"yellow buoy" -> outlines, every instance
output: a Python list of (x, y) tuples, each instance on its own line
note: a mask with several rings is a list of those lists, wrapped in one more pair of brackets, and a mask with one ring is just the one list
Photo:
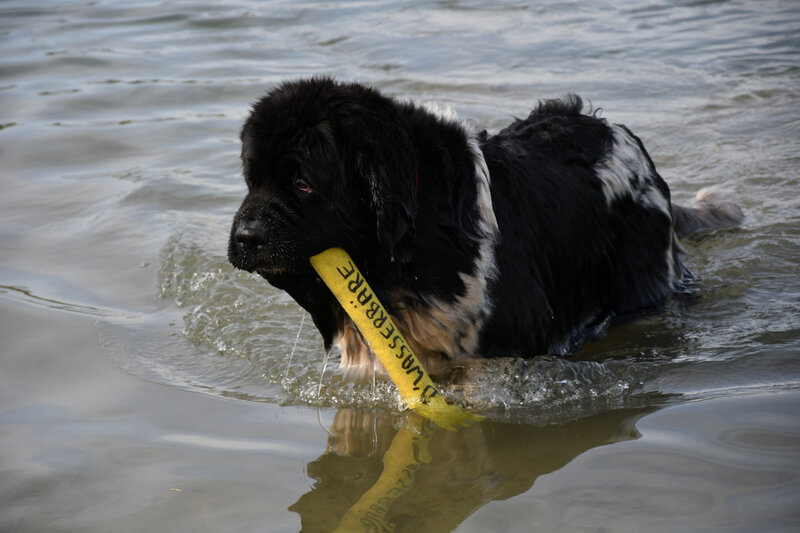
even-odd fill
[(341, 248), (332, 248), (310, 258), (310, 263), (356, 325), (372, 351), (383, 365), (407, 406), (443, 427), (453, 428), (482, 418), (455, 405), (447, 403), (373, 291), (346, 251)]

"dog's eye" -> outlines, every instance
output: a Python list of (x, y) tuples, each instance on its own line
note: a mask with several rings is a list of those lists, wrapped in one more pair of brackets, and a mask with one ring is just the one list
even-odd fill
[(295, 188), (300, 191), (306, 194), (309, 194), (313, 192), (312, 188), (309, 186), (307, 182), (301, 179), (297, 179), (294, 183)]

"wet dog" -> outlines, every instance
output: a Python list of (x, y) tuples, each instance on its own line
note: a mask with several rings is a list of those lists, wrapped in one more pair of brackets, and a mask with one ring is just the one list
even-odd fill
[(671, 204), (670, 192), (640, 140), (630, 130), (587, 113), (579, 96), (541, 102), (524, 121), (518, 119), (493, 136), (469, 127), (448, 109), (390, 98), (369, 87), (320, 77), (281, 84), (256, 103), (241, 132), (243, 172), (249, 191), (233, 221), (227, 257), (235, 267), (259, 274), (290, 295), (311, 314), (327, 350), (335, 343), (340, 347), (342, 368), (356, 374), (372, 371), (372, 355), (360, 334), (309, 264), (309, 257), (333, 246), (343, 247), (352, 256), (424, 365), (434, 373), (445, 361), (468, 357), (531, 356), (572, 353), (613, 318), (659, 309), (688, 274), (677, 238), (689, 232), (735, 225), (743, 218), (738, 207), (712, 194), (699, 195), (692, 208)]

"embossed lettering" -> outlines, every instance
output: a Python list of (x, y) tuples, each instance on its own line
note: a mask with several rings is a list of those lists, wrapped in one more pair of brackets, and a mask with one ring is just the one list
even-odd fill
[(423, 371), (419, 365), (417, 365), (407, 370), (406, 374), (410, 374), (415, 371), (419, 374), (418, 375), (414, 382), (414, 385), (417, 385), (424, 375)]
[(381, 333), (387, 340), (394, 334), (395, 330), (394, 326), (390, 321), (386, 326), (385, 330), (382, 330)]
[[(390, 345), (389, 346), (390, 349), (394, 349), (396, 348), (398, 343), (401, 339), (400, 335), (395, 335)], [(402, 355), (400, 355), (399, 358), (402, 358)]]
[(373, 320), (373, 324), (375, 328), (381, 328), (384, 324), (387, 321), (388, 317), (381, 309), (378, 317)]
[(424, 403), (428, 403), (429, 399), (438, 395), (438, 390), (434, 387), (428, 384), (423, 390), (420, 396), (420, 398)]
[(361, 525), (363, 525), (367, 531), (386, 532), (392, 531), (386, 523), (383, 517), (378, 516), (374, 516), (370, 515), (361, 516), (360, 521)]
[(366, 306), (369, 301), (372, 300), (373, 296), (371, 292), (369, 291), (367, 287), (364, 287), (358, 295), (357, 300), (362, 306)]
[(410, 352), (410, 349), (404, 344), (400, 344), (400, 351), (399, 353), (395, 353), (395, 357), (399, 359), (406, 357), (405, 351), (406, 353), (406, 351)]
[(377, 312), (381, 309), (379, 304), (376, 302), (372, 302), (369, 307), (366, 311), (365, 313), (367, 317), (371, 320), (372, 320)]
[(363, 279), (358, 271), (355, 274), (356, 278), (348, 282), (348, 290), (352, 293), (356, 293), (361, 286), (362, 286), (364, 282), (364, 277)]
[(352, 262), (348, 261), (346, 266), (337, 266), (337, 272), (341, 275), (343, 279), (347, 279), (354, 273), (356, 269)]

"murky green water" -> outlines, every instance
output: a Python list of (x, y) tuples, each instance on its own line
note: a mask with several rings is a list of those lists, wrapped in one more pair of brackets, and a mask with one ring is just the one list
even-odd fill
[[(331, 531), (360, 521), (394, 531), (796, 531), (800, 524), (800, 60), (800, 6), (791, 1), (515, 2), (232, 2), (0, 2), (0, 526), (4, 531)], [(661, 315), (618, 327), (571, 359), (500, 360), (456, 373), (442, 386), (447, 395), (486, 415), (486, 420), (456, 433), (437, 429), (400, 410), (392, 386), (348, 383), (330, 366), (322, 377), (322, 342), (297, 305), (255, 276), (233, 271), (225, 261), (226, 231), (244, 192), (238, 161), (238, 131), (252, 101), (282, 79), (318, 73), (368, 82), (395, 96), (442, 100), (489, 129), (498, 129), (541, 99), (577, 91), (611, 121), (625, 123), (643, 138), (678, 202), (687, 203), (701, 187), (718, 184), (739, 200), (748, 216), (742, 229), (685, 244), (699, 281), (697, 298), (675, 299)]]

